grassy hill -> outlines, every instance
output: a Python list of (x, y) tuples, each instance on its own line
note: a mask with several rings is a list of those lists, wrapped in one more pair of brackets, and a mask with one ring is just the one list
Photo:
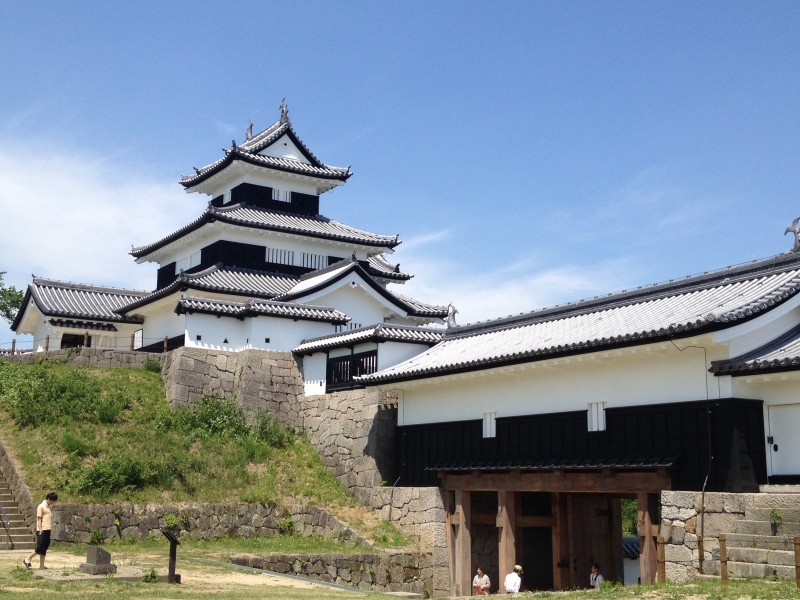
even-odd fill
[(18, 462), (35, 499), (54, 489), (68, 502), (132, 501), (137, 502), (262, 502), (284, 507), (298, 502), (323, 507), (365, 533), (378, 532), (379, 539), (400, 539), (359, 504), (326, 468), (305, 436), (282, 426), (265, 414), (254, 423), (247, 421), (241, 409), (231, 401), (205, 397), (196, 407), (172, 411), (167, 403), (157, 363), (150, 369), (91, 369), (59, 364), (21, 365), (0, 361), (0, 436)]

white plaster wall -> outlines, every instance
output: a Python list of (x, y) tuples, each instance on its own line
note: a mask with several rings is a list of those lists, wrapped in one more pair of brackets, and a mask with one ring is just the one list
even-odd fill
[[(220, 350), (239, 351), (246, 347), (246, 339), (245, 322), (234, 318), (224, 317), (199, 313), (185, 314), (186, 346)], [(202, 339), (197, 339), (198, 334)]]
[(587, 402), (605, 402), (607, 408), (658, 403), (701, 400), (718, 397), (718, 386), (709, 372), (703, 351), (690, 349), (681, 352), (667, 347), (657, 352), (640, 351), (634, 354), (593, 353), (566, 360), (531, 363), (514, 368), (495, 369), (432, 379), (420, 384), (387, 386), (386, 389), (401, 388), (398, 424), (405, 425), (483, 418), (484, 411), (496, 412), (498, 418), (536, 413), (551, 413), (587, 409)]
[(640, 566), (638, 557), (635, 559), (623, 558), (623, 569), (624, 585), (628, 586), (637, 585), (640, 575)]
[(145, 320), (142, 327), (143, 331), (143, 345), (146, 346), (163, 340), (165, 336), (171, 338), (176, 336), (185, 334), (185, 322), (184, 315), (179, 315), (173, 312), (178, 300), (174, 296), (164, 300), (144, 308), (143, 307), (142, 312), (145, 316)]
[(426, 345), (422, 345), (392, 342), (385, 342), (379, 346), (378, 357), (378, 370), (382, 370), (398, 364), (430, 348)]
[[(278, 351), (290, 351), (303, 340), (331, 334), (335, 332), (334, 326), (326, 322), (297, 320), (262, 316), (244, 320), (249, 326), (249, 347), (253, 348)], [(265, 343), (265, 338), (270, 338), (270, 343)]]
[[(365, 326), (382, 323), (388, 315), (397, 314), (397, 310), (384, 299), (372, 290), (367, 288), (360, 277), (354, 275), (344, 280), (340, 286), (330, 291), (325, 290), (302, 299), (302, 303), (323, 306), (334, 307), (351, 317), (351, 323), (358, 323)], [(355, 287), (351, 286), (352, 282), (356, 283)]]
[(319, 352), (312, 355), (303, 357), (303, 362), (304, 392), (306, 396), (325, 394), (326, 376), (326, 366), (327, 360), (326, 353)]

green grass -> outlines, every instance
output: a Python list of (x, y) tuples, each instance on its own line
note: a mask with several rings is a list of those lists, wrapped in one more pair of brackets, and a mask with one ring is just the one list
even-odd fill
[(172, 411), (166, 400), (160, 373), (144, 369), (89, 369), (60, 364), (21, 365), (0, 361), (0, 436), (21, 464), (26, 482), (35, 498), (44, 496), (48, 491), (57, 491), (64, 502), (230, 502), (265, 503), (285, 508), (298, 503), (320, 506), (339, 516), (348, 513), (347, 523), (368, 532), (375, 529), (384, 544), (405, 542), (389, 524), (381, 525), (328, 470), (305, 436), (287, 429), (265, 415), (250, 423), (234, 402), (206, 397), (192, 409)]

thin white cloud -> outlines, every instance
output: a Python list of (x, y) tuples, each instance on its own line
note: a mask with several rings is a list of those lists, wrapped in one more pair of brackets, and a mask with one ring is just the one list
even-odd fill
[[(146, 174), (132, 172), (114, 161), (70, 150), (59, 145), (51, 151), (46, 144), (0, 139), (0, 207), (3, 222), (0, 238), (0, 271), (5, 271), (4, 283), (25, 290), (32, 274), (67, 281), (140, 289), (153, 289), (155, 285), (155, 265), (137, 265), (128, 253), (132, 245), (141, 245), (155, 241), (177, 229), (201, 213), (205, 205), (199, 198), (189, 197), (173, 182), (152, 181)], [(0, 332), (0, 343), (14, 336), (9, 332)]]

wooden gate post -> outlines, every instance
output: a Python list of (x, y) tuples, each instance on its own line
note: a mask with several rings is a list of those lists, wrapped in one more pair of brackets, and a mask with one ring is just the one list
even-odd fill
[(471, 499), (469, 491), (455, 490), (455, 521), (458, 525), (455, 534), (454, 563), (453, 567), (455, 572), (456, 596), (471, 596), (472, 567), (471, 562)]
[(49, 341), (50, 337), (48, 333), (45, 338), (45, 352), (48, 352), (49, 350)]
[(496, 519), (496, 525), (498, 529), (499, 587), (499, 594), (506, 594), (503, 582), (504, 577), (513, 570), (515, 563), (516, 542), (515, 537), (516, 499), (516, 493), (512, 491), (498, 491), (498, 511)]
[(133, 351), (134, 349), (134, 334), (131, 334), (130, 339), (130, 351)]
[(727, 536), (723, 533), (719, 535), (720, 564), (721, 581), (723, 585), (728, 585), (728, 571), (727, 558), (726, 537)]
[(13, 356), (15, 355), (16, 339), (12, 339), (11, 350), (11, 355)]
[(794, 557), (796, 585), (797, 588), (800, 589), (800, 536), (794, 536)]
[(168, 337), (166, 336), (164, 337), (163, 348), (163, 352), (166, 353), (168, 352)]
[(651, 584), (656, 582), (657, 567), (656, 548), (654, 534), (655, 522), (657, 518), (657, 494), (637, 493), (637, 504), (638, 532), (640, 544), (640, 578), (642, 584)]
[(87, 330), (84, 335), (83, 347), (88, 347), (89, 341), (89, 334)]
[(659, 536), (657, 539), (657, 579), (658, 583), (665, 583), (666, 579), (665, 568), (665, 541), (663, 537)]

